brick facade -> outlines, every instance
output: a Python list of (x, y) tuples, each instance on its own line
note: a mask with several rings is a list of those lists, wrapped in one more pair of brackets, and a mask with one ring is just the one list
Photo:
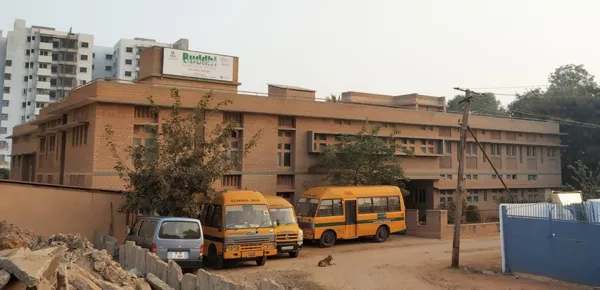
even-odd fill
[[(142, 144), (148, 137), (140, 125), (160, 125), (160, 119), (169, 116), (170, 88), (178, 86), (184, 108), (192, 108), (208, 90), (212, 90), (216, 102), (227, 100), (233, 102), (218, 112), (212, 112), (206, 116), (207, 130), (233, 115), (241, 117), (241, 143), (260, 131), (261, 136), (257, 144), (243, 161), (240, 169), (224, 180), (222, 185), (235, 188), (246, 188), (270, 194), (277, 194), (291, 198), (296, 197), (307, 188), (324, 183), (320, 176), (309, 174), (308, 168), (317, 162), (319, 149), (326, 144), (335, 144), (335, 135), (358, 132), (365, 119), (382, 126), (382, 134), (386, 135), (396, 128), (401, 133), (397, 141), (415, 152), (413, 157), (401, 156), (406, 174), (414, 181), (408, 186), (412, 193), (406, 203), (420, 209), (435, 208), (443, 201), (449, 201), (456, 184), (459, 115), (445, 112), (444, 99), (412, 94), (398, 97), (346, 92), (340, 102), (320, 102), (314, 100), (314, 91), (282, 86), (269, 86), (270, 94), (257, 95), (237, 91), (237, 58), (236, 63), (236, 81), (232, 83), (209, 82), (169, 76), (160, 76), (157, 53), (161, 49), (155, 48), (143, 52), (140, 70), (142, 79), (132, 83), (98, 80), (73, 90), (67, 100), (53, 104), (42, 110), (37, 120), (15, 128), (13, 136), (12, 179), (59, 184), (61, 175), (65, 185), (107, 189), (122, 189), (123, 185), (114, 169), (116, 161), (106, 144), (105, 127), (111, 125), (122, 158), (127, 156), (123, 149), (135, 143)], [(561, 186), (560, 141), (558, 124), (472, 115), (470, 119), (471, 127), (510, 187), (515, 189), (519, 199), (542, 198), (544, 189)], [(471, 203), (481, 203), (483, 208), (495, 206), (494, 199), (503, 194), (502, 185), (479, 149), (474, 146), (473, 139), (468, 137), (469, 149), (466, 156), (466, 187), (472, 191)], [(157, 105), (163, 106), (157, 120), (141, 113), (140, 108), (148, 105), (147, 96), (152, 96)], [(389, 105), (381, 105), (387, 96)], [(369, 96), (377, 98), (369, 104)]]

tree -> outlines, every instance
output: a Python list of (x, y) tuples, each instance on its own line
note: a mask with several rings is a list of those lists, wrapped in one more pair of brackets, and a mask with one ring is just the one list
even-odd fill
[(341, 101), (341, 97), (337, 96), (333, 94), (330, 95), (330, 96), (326, 98), (326, 102), (336, 102)]
[[(198, 194), (205, 194), (210, 199), (221, 192), (212, 186), (217, 180), (238, 166), (242, 159), (256, 143), (261, 131), (253, 136), (235, 154), (231, 149), (230, 139), (237, 126), (233, 121), (225, 121), (216, 125), (212, 131), (205, 133), (206, 127), (205, 116), (211, 112), (217, 111), (231, 102), (225, 101), (213, 105), (213, 96), (211, 92), (205, 94), (195, 107), (187, 112), (182, 106), (178, 89), (172, 89), (171, 96), (173, 103), (171, 112), (168, 118), (163, 118), (161, 124), (146, 127), (156, 135), (153, 144), (130, 146), (124, 149), (132, 163), (131, 169), (121, 156), (115, 141), (115, 136), (111, 126), (107, 125), (105, 129), (107, 145), (117, 162), (114, 168), (126, 184), (125, 201), (119, 210), (150, 212), (155, 212), (167, 216), (195, 216), (200, 212), (201, 203), (196, 198)], [(159, 108), (149, 96), (150, 106), (158, 118)]]
[[(444, 203), (439, 204), (438, 209), (443, 210), (447, 210), (447, 219), (449, 224), (453, 224), (455, 220), (456, 203), (452, 202), (444, 202)], [(461, 201), (462, 202), (461, 213), (461, 217), (465, 216), (467, 212), (468, 204), (466, 200), (467, 199), (463, 197)]]
[(563, 183), (571, 182), (574, 172), (567, 167), (580, 161), (588, 167), (594, 167), (600, 158), (600, 126), (585, 126), (580, 123), (600, 124), (600, 117), (597, 113), (600, 109), (600, 89), (591, 74), (584, 69), (583, 65), (568, 64), (558, 68), (548, 77), (549, 85), (547, 89), (536, 88), (520, 95), (508, 107), (510, 114), (515, 117), (539, 119), (560, 122), (561, 133), (566, 133), (561, 136), (561, 144), (569, 146), (561, 151), (563, 170)]
[[(502, 107), (500, 102), (493, 93), (485, 93), (476, 97), (471, 104), (470, 112), (475, 113), (489, 115), (496, 115), (503, 116), (507, 115), (506, 110)], [(463, 104), (459, 103), (464, 99), (464, 95), (457, 95), (447, 102), (447, 111), (456, 112), (463, 112)]]
[(311, 171), (325, 174), (325, 179), (337, 186), (378, 185), (394, 185), (400, 187), (405, 195), (409, 192), (403, 188), (408, 180), (401, 165), (401, 160), (395, 153), (406, 150), (393, 140), (400, 133), (395, 130), (388, 136), (379, 136), (380, 126), (369, 127), (366, 121), (358, 133), (338, 136), (339, 144), (335, 145), (327, 145), (319, 156), (319, 163), (311, 167)]
[(581, 189), (583, 198), (585, 200), (589, 199), (600, 198), (600, 162), (594, 170), (590, 170), (580, 159), (572, 165), (568, 165), (568, 167), (573, 173), (572, 179), (578, 186)]
[(9, 179), (10, 177), (10, 170), (5, 168), (0, 168), (0, 179)]

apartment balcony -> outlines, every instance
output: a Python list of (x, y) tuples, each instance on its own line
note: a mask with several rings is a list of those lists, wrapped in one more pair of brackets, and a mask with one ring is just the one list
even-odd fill
[(38, 75), (45, 76), (51, 76), (52, 74), (51, 69), (45, 69), (39, 68), (37, 72)]
[(39, 81), (38, 80), (36, 88), (37, 87), (39, 89), (50, 89), (51, 87), (51, 85), (49, 81)]
[(12, 74), (13, 73), (13, 69), (12, 66), (5, 66), (5, 71), (3, 72), (8, 73)]
[(35, 101), (40, 102), (50, 102), (50, 95), (48, 94), (36, 94), (35, 99)]
[(53, 57), (49, 56), (40, 55), (38, 58), (38, 62), (43, 63), (52, 63), (52, 58)]
[(43, 42), (40, 42), (39, 47), (40, 50), (53, 50), (53, 44), (51, 42), (47, 43)]

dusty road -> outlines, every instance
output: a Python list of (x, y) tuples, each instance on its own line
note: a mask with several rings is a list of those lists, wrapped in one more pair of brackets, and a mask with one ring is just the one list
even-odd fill
[[(519, 289), (543, 290), (591, 289), (586, 287), (554, 281), (544, 278), (525, 275), (514, 276), (501, 274), (500, 244), (498, 238), (461, 241), (461, 270), (453, 270), (448, 268), (451, 256), (451, 241), (443, 241), (403, 236), (394, 236), (384, 243), (380, 244), (365, 241), (340, 243), (329, 249), (322, 249), (315, 246), (306, 246), (298, 258), (292, 259), (285, 256), (270, 259), (264, 267), (258, 267), (253, 263), (239, 264), (217, 272), (235, 281), (257, 282), (264, 278), (270, 278), (284, 285), (289, 289), (363, 289), (367, 290), (394, 289)], [(329, 254), (333, 255), (335, 266), (323, 268), (317, 267), (317, 262)]]

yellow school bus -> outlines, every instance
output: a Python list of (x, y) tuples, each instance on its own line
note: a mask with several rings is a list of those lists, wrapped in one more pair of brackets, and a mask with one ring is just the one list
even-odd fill
[(222, 269), (226, 261), (241, 261), (254, 260), (260, 267), (265, 264), (268, 256), (277, 255), (275, 231), (269, 211), (267, 201), (261, 193), (254, 191), (229, 191), (215, 197), (210, 203), (204, 205), (200, 218), (204, 236), (204, 254), (207, 255), (204, 259), (216, 269)]
[(278, 253), (288, 253), (290, 257), (294, 258), (298, 257), (303, 244), (303, 233), (298, 225), (292, 204), (282, 197), (273, 195), (264, 195), (268, 203), (271, 217), (275, 226), (276, 236), (276, 245)]
[(346, 187), (318, 187), (310, 189), (302, 194), (296, 205), (296, 214), (299, 220), (300, 227), (303, 231), (305, 240), (319, 241), (321, 247), (332, 247), (337, 239), (354, 239), (365, 236), (372, 236), (376, 242), (383, 242), (388, 238), (390, 233), (402, 232), (406, 230), (404, 201), (400, 189), (394, 186), (350, 186)]

